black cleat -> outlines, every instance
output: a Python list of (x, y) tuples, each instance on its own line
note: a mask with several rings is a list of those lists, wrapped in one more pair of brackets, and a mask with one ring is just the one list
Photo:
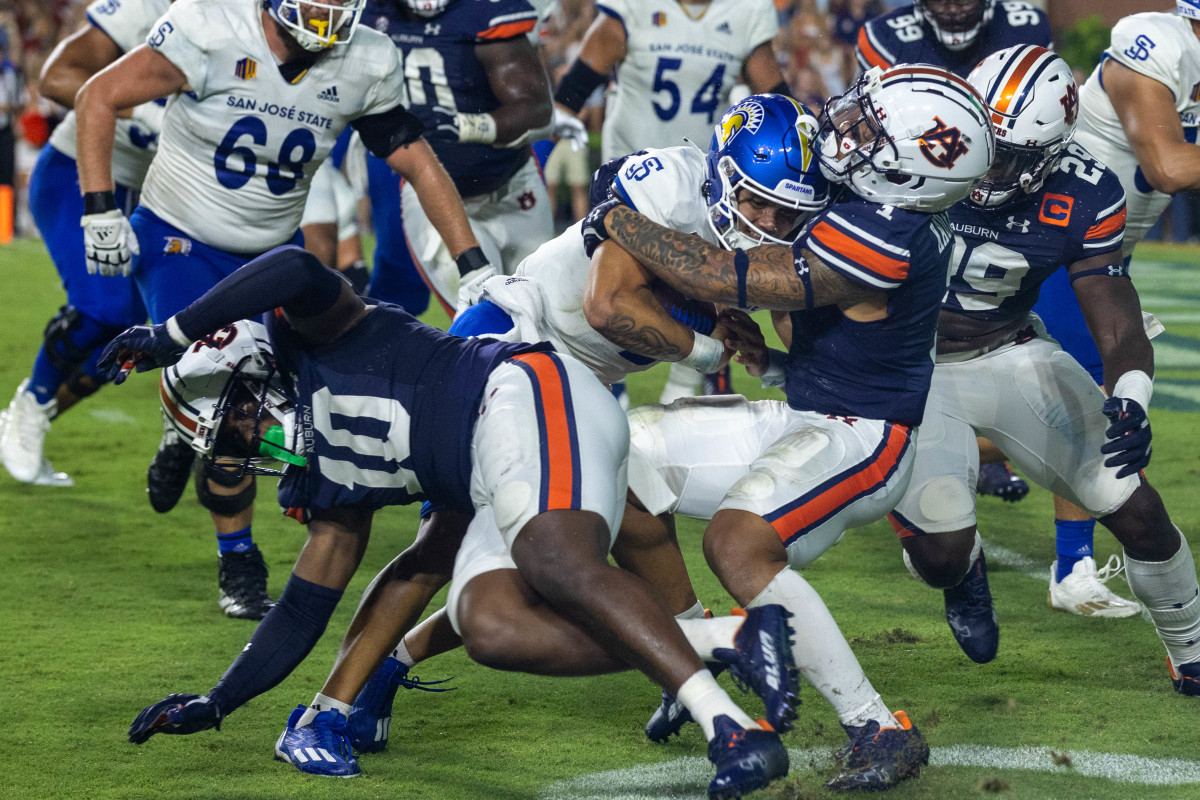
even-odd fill
[(988, 581), (985, 557), (982, 551), (959, 585), (944, 590), (945, 612), (947, 621), (956, 640), (966, 655), (977, 663), (987, 663), (994, 659), (998, 650), (999, 628)]
[(979, 468), (976, 491), (981, 495), (997, 497), (1006, 502), (1016, 502), (1022, 500), (1030, 491), (1029, 484), (1012, 471), (1006, 462), (997, 462), (988, 464), (981, 464)]
[(789, 757), (777, 734), (768, 727), (744, 729), (724, 714), (714, 718), (715, 736), (708, 746), (708, 757), (718, 769), (708, 788), (708, 800), (730, 800), (764, 787), (775, 780), (787, 776), (789, 768)]
[(220, 590), (219, 605), (226, 615), (233, 618), (260, 620), (274, 607), (274, 602), (267, 594), (267, 583), (268, 571), (258, 546), (252, 546), (250, 551), (219, 553), (219, 584)]
[(889, 789), (908, 778), (918, 776), (921, 767), (929, 763), (930, 749), (926, 740), (903, 711), (896, 711), (894, 715), (900, 727), (881, 729), (878, 722), (872, 721), (863, 726), (845, 729), (852, 739), (847, 746), (834, 755), (842, 768), (839, 774), (827, 784), (828, 788), (840, 792), (863, 791), (881, 791)]
[(175, 507), (187, 485), (191, 476), (195, 453), (188, 443), (180, 440), (172, 431), (169, 435), (165, 434), (161, 443), (147, 472), (147, 489), (150, 502), (154, 510), (159, 513), (166, 513)]

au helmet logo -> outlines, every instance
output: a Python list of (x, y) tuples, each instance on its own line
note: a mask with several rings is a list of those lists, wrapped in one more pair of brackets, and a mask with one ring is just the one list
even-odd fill
[(1074, 83), (1067, 86), (1066, 92), (1060, 101), (1064, 108), (1064, 112), (1065, 122), (1069, 125), (1076, 123), (1078, 111), (1078, 91)]
[(950, 169), (960, 157), (968, 152), (968, 147), (962, 140), (961, 133), (957, 127), (948, 127), (940, 118), (935, 116), (933, 126), (918, 139), (920, 152), (935, 166)]
[(721, 120), (717, 127), (719, 146), (724, 147), (742, 130), (747, 130), (751, 133), (755, 133), (761, 125), (764, 114), (762, 106), (754, 101), (744, 101), (729, 111)]

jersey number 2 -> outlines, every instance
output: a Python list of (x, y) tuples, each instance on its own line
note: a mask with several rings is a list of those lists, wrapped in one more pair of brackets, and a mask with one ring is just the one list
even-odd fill
[[(257, 156), (252, 148), (238, 143), (243, 137), (249, 136), (252, 144), (262, 147), (267, 145), (267, 126), (259, 117), (245, 116), (236, 121), (216, 149), (214, 156), (214, 166), (218, 182), (227, 189), (236, 190), (246, 185), (255, 174), (257, 167)], [(317, 147), (313, 133), (306, 128), (297, 128), (288, 133), (281, 144), (278, 162), (267, 162), (267, 186), (271, 193), (278, 196), (288, 193), (304, 178), (304, 166), (312, 159)], [(240, 169), (231, 168), (231, 158), (240, 163)]]
[[(660, 92), (667, 92), (669, 104), (661, 106), (656, 98), (652, 98), (651, 104), (659, 118), (664, 121), (672, 120), (679, 112), (682, 102), (682, 97), (678, 84), (668, 78), (668, 74), (680, 70), (682, 66), (682, 60), (678, 58), (659, 57), (656, 67), (653, 84), (650, 90), (656, 95)], [(691, 101), (690, 112), (694, 114), (706, 114), (708, 124), (713, 123), (720, 102), (725, 70), (725, 64), (719, 64), (696, 92)]]

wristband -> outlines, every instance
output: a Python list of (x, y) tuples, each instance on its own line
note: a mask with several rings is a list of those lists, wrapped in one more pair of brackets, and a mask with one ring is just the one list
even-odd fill
[(478, 268), (486, 266), (490, 263), (480, 246), (476, 246), (467, 249), (454, 258), (460, 277), (464, 276)]
[(1151, 377), (1145, 372), (1141, 370), (1130, 370), (1121, 375), (1114, 386), (1113, 396), (1136, 401), (1144, 410), (1148, 410), (1153, 389), (1153, 382)]
[(703, 334), (695, 333), (693, 348), (687, 356), (678, 362), (684, 365), (693, 368), (703, 374), (709, 374), (716, 371), (724, 354), (724, 345), (721, 341)]
[(170, 338), (181, 347), (185, 348), (192, 344), (193, 339), (184, 334), (175, 315), (173, 315), (165, 322), (165, 329)]
[(116, 209), (114, 191), (101, 191), (99, 192), (87, 192), (83, 193), (84, 211), (85, 215), (101, 214)]
[(581, 110), (587, 99), (596, 88), (609, 82), (607, 76), (594, 70), (585, 63), (577, 58), (561, 80), (553, 98), (555, 102), (569, 109), (576, 114)]
[(460, 112), (455, 115), (459, 131), (459, 143), (472, 143), (491, 144), (495, 142), (497, 134), (495, 119), (488, 113), (464, 113)]
[(772, 387), (782, 387), (785, 383), (787, 354), (779, 350), (769, 349), (768, 354), (769, 366), (760, 378), (761, 386), (765, 388)]

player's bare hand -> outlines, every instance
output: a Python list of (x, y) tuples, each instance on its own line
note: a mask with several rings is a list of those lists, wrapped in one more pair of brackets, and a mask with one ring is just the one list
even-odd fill
[(744, 365), (751, 376), (761, 377), (769, 365), (768, 349), (761, 330), (756, 322), (742, 310), (734, 308), (727, 308), (720, 313), (717, 323), (711, 335), (725, 343), (727, 352), (736, 352), (732, 360)]

